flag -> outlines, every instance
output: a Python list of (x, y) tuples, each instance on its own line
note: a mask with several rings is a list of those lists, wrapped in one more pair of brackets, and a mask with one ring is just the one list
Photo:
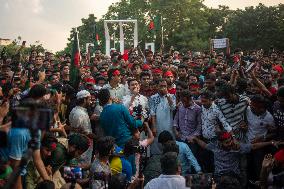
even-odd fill
[(74, 89), (77, 89), (78, 85), (80, 81), (79, 76), (80, 56), (80, 53), (79, 42), (77, 29), (76, 28), (73, 42), (72, 55), (72, 59), (70, 71), (70, 82)]
[(149, 24), (149, 31), (153, 31), (155, 27), (154, 22), (152, 19)]
[(155, 28), (154, 27), (155, 31), (157, 31), (161, 30), (161, 16), (157, 16), (154, 18), (154, 22)]
[(98, 32), (97, 31), (97, 27), (95, 23), (94, 26), (94, 35), (95, 33), (94, 42), (95, 48), (98, 48), (99, 46), (99, 40), (100, 40)]
[(156, 16), (155, 18), (150, 21), (148, 29), (151, 33), (151, 31), (156, 31), (156, 32), (160, 30), (161, 28), (161, 16)]

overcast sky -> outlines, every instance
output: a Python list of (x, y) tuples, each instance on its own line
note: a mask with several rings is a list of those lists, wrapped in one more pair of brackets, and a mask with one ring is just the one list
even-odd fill
[[(63, 49), (66, 45), (69, 34), (72, 27), (81, 25), (81, 18), (85, 18), (91, 13), (92, 13), (99, 18), (106, 13), (109, 6), (113, 3), (119, 0), (0, 0), (0, 38), (5, 38), (14, 39), (20, 36), (29, 43), (33, 43), (36, 41), (40, 41), (44, 46), (46, 48), (54, 52)], [(259, 3), (263, 3), (266, 5), (276, 5), (282, 2), (283, 4), (283, 0), (209, 0), (205, 0), (205, 5), (212, 7), (216, 7), (221, 4), (226, 5), (233, 9), (239, 8), (243, 8), (247, 6), (254, 6)]]

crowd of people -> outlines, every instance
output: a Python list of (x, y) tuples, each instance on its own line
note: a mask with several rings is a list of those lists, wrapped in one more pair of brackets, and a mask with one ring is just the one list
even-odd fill
[[(284, 53), (271, 48), (269, 51), (259, 50), (244, 51), (236, 48), (232, 54), (215, 51), (194, 52), (190, 51), (181, 53), (171, 48), (169, 52), (145, 50), (135, 47), (123, 55), (113, 49), (109, 56), (102, 54), (101, 50), (96, 50), (93, 56), (82, 54), (79, 66), (72, 66), (72, 57), (69, 53), (58, 57), (49, 52), (42, 54), (33, 49), (27, 57), (21, 56), (21, 49), (11, 57), (2, 52), (0, 62), (1, 67), (0, 90), (1, 145), (0, 150), (0, 188), (35, 189), (85, 188), (96, 189), (130, 189), (139, 188), (152, 189), (156, 188), (171, 189), (196, 188), (234, 189), (255, 188), (284, 188)], [(78, 75), (73, 75), (71, 69), (78, 69)]]

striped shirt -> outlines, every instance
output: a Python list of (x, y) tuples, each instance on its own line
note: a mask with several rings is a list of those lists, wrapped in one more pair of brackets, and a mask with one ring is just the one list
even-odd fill
[(230, 125), (232, 128), (234, 133), (239, 140), (243, 140), (245, 136), (245, 133), (240, 132), (240, 128), (239, 127), (241, 122), (246, 120), (245, 117), (246, 110), (249, 104), (249, 98), (245, 96), (239, 95), (238, 94), (239, 99), (237, 103), (234, 104), (229, 102), (225, 99), (221, 99), (217, 100), (217, 105), (222, 112), (227, 121)]

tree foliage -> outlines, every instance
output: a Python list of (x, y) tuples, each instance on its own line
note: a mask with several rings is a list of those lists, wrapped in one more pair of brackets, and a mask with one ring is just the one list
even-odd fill
[[(172, 46), (176, 49), (184, 51), (189, 50), (202, 50), (210, 48), (208, 42), (210, 38), (221, 38), (225, 37), (230, 38), (231, 44), (233, 48), (240, 47), (244, 49), (263, 48), (268, 48), (272, 45), (277, 48), (283, 50), (284, 48), (284, 5), (272, 6), (267, 7), (261, 4), (255, 7), (248, 7), (243, 10), (230, 10), (229, 7), (221, 6), (215, 9), (206, 7), (201, 0), (122, 0), (110, 6), (107, 13), (99, 20), (91, 13), (87, 19), (82, 18), (82, 25), (78, 27), (81, 49), (85, 51), (85, 43), (94, 42), (94, 25), (97, 25), (97, 31), (100, 36), (102, 48), (104, 48), (104, 32), (103, 21), (107, 19), (117, 20), (120, 19), (138, 19), (138, 34), (141, 48), (145, 42), (155, 42), (156, 48), (160, 48), (162, 40), (162, 30), (160, 29), (154, 32), (148, 32), (148, 26), (150, 21), (157, 16), (161, 17), (164, 37), (165, 48)], [(129, 48), (132, 42), (134, 25), (124, 25), (125, 39), (125, 47)], [(69, 42), (64, 52), (71, 52), (70, 49), (74, 32), (73, 28), (70, 33)], [(109, 24), (110, 34), (116, 31), (118, 37), (119, 35), (119, 30), (117, 25), (113, 24)]]
[[(13, 42), (11, 44), (4, 46), (0, 46), (0, 51), (1, 53), (3, 49), (5, 46), (6, 55), (8, 57), (13, 57), (17, 54), (19, 49), (20, 49), (21, 43), (22, 38), (20, 36), (16, 38), (18, 39), (13, 40)], [(35, 44), (30, 44), (30, 46), (25, 46), (21, 51), (21, 55), (24, 57), (28, 56), (30, 54), (31, 50), (35, 50), (39, 53), (43, 54), (46, 50), (43, 46), (39, 41), (36, 41)]]

